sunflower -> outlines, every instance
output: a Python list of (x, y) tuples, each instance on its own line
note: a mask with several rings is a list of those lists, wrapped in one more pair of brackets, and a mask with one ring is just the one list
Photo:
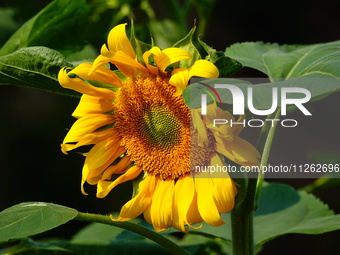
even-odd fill
[[(237, 192), (235, 185), (230, 178), (199, 178), (190, 174), (194, 165), (224, 164), (222, 154), (240, 165), (257, 165), (259, 155), (255, 148), (244, 140), (238, 137), (240, 130), (227, 125), (217, 128), (209, 125), (210, 117), (202, 117), (198, 110), (190, 110), (184, 102), (182, 93), (191, 77), (218, 78), (219, 72), (215, 65), (206, 60), (198, 60), (186, 68), (181, 66), (182, 62), (191, 59), (191, 55), (184, 49), (173, 47), (162, 50), (155, 46), (143, 53), (141, 58), (137, 59), (136, 52), (126, 34), (125, 28), (126, 24), (119, 24), (110, 31), (107, 43), (101, 49), (101, 53), (93, 63), (83, 63), (74, 68), (65, 67), (60, 70), (58, 78), (61, 86), (77, 91), (83, 94), (73, 115), (77, 120), (70, 129), (61, 146), (64, 153), (86, 145), (94, 145), (86, 155), (82, 173), (81, 190), (85, 195), (84, 182), (97, 186), (97, 197), (103, 198), (118, 184), (132, 180), (139, 180), (132, 198), (122, 208), (118, 218), (112, 220), (125, 221), (143, 214), (147, 222), (151, 223), (156, 231), (163, 231), (171, 226), (185, 233), (192, 224), (204, 221), (216, 227), (223, 224), (220, 214), (231, 210), (234, 205), (234, 198)], [(214, 105), (210, 105), (217, 112), (212, 115), (230, 114)], [(113, 72), (109, 67), (116, 67)]]

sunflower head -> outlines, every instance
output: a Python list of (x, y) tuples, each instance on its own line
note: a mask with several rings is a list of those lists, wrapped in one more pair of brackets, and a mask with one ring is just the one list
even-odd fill
[[(179, 47), (170, 47), (163, 50), (156, 46), (151, 47), (139, 54), (142, 49), (133, 46), (125, 33), (126, 24), (120, 24), (110, 31), (107, 42), (101, 49), (101, 53), (93, 63), (83, 63), (73, 69), (66, 67), (60, 70), (58, 80), (63, 87), (75, 90), (83, 94), (79, 104), (72, 115), (77, 119), (66, 136), (61, 146), (64, 153), (86, 145), (94, 145), (86, 155), (82, 176), (81, 189), (85, 195), (84, 182), (97, 186), (97, 197), (103, 198), (118, 184), (141, 177), (134, 196), (122, 207), (119, 217), (113, 220), (128, 220), (143, 214), (146, 220), (154, 226), (155, 230), (162, 231), (172, 226), (181, 231), (187, 231), (187, 226), (204, 221), (214, 226), (223, 224), (220, 214), (232, 210), (237, 190), (231, 178), (192, 178), (190, 174), (193, 164), (203, 164), (222, 163), (224, 155), (239, 164), (258, 164), (258, 153), (250, 144), (238, 137), (238, 131), (228, 128), (223, 131), (214, 129), (208, 126), (209, 119), (202, 117), (197, 110), (190, 110), (183, 100), (182, 93), (191, 77), (217, 78), (220, 72), (212, 62), (200, 59), (198, 55), (193, 59), (189, 51)], [(219, 115), (224, 111), (216, 107)]]

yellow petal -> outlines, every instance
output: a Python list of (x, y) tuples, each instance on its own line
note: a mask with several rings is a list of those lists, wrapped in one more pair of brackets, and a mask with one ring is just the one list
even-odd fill
[(198, 109), (195, 109), (191, 110), (192, 121), (195, 129), (197, 130), (198, 134), (198, 145), (202, 147), (204, 144), (208, 142), (208, 137), (206, 125), (204, 123), (201, 117), (200, 112)]
[(194, 76), (208, 78), (217, 78), (219, 75), (219, 71), (217, 67), (212, 63), (210, 61), (204, 60), (197, 60), (189, 69), (189, 74), (190, 78), (189, 79)]
[(211, 178), (195, 178), (195, 184), (197, 195), (197, 199), (199, 212), (202, 217), (204, 221), (213, 226), (219, 226), (224, 224), (224, 223), (221, 218), (214, 200), (213, 193), (213, 182)]
[(259, 161), (260, 155), (256, 148), (251, 144), (245, 140), (239, 137), (234, 137), (233, 141), (228, 142), (230, 141), (221, 140), (221, 142), (217, 143), (216, 150), (216, 151), (225, 156), (236, 163), (242, 165), (260, 165)]
[(114, 128), (110, 128), (108, 129), (84, 135), (79, 141), (78, 143), (74, 144), (63, 144), (61, 145), (63, 153), (67, 154), (67, 151), (69, 151), (79, 147), (87, 145), (96, 144), (110, 137), (117, 135), (117, 130)]
[[(233, 127), (232, 127), (234, 135), (236, 136), (243, 130), (244, 126), (245, 125), (240, 125), (236, 124), (238, 125), (233, 125)], [(243, 122), (246, 118), (246, 116), (244, 115), (240, 115), (237, 121), (238, 122)]]
[(105, 171), (102, 177), (102, 180), (106, 180), (110, 178), (112, 175), (113, 174), (120, 174), (126, 172), (126, 171), (131, 163), (132, 163), (130, 157), (130, 156), (125, 155), (117, 164), (109, 166)]
[(171, 77), (169, 81), (170, 84), (176, 87), (176, 95), (178, 96), (182, 95), (183, 90), (185, 89), (188, 84), (188, 82), (190, 78), (188, 69), (184, 68), (177, 68), (172, 72)]
[(111, 59), (111, 62), (117, 66), (117, 67), (125, 76), (130, 77), (138, 74), (138, 70), (142, 72), (141, 73), (145, 75), (149, 75), (149, 73), (148, 69), (138, 62), (133, 58), (124, 52), (122, 51), (117, 51)]
[(149, 174), (146, 178), (139, 183), (139, 193), (122, 207), (119, 217), (116, 219), (113, 218), (113, 220), (124, 221), (132, 219), (136, 217), (137, 217), (143, 213), (150, 207), (152, 201), (152, 197), (155, 189), (156, 179), (154, 176), (149, 176)]
[[(235, 120), (231, 113), (225, 110), (223, 110), (219, 107), (211, 107), (215, 104), (211, 104), (207, 106), (208, 114), (203, 116), (205, 122), (207, 127), (208, 128), (212, 131), (217, 141), (221, 140), (232, 141), (236, 135), (235, 133), (235, 129), (241, 125), (234, 125), (231, 127), (230, 123), (235, 121)], [(219, 123), (214, 125), (214, 119), (221, 119), (229, 121), (225, 124), (226, 123), (219, 124)]]
[(237, 193), (236, 187), (231, 178), (212, 178), (214, 184), (213, 193), (215, 203), (219, 212), (221, 213), (225, 213), (233, 209), (234, 205), (235, 197)]
[(108, 47), (110, 52), (114, 53), (118, 51), (122, 51), (132, 58), (134, 59), (136, 55), (130, 42), (126, 34), (125, 26), (127, 25), (126, 23), (124, 24), (120, 24), (111, 29), (108, 36)]
[(89, 184), (94, 185), (99, 181), (104, 170), (118, 157), (117, 152), (120, 147), (120, 137), (109, 137), (109, 138), (98, 143), (90, 150), (86, 157), (85, 162), (83, 168), (83, 179), (87, 181)]
[[(197, 193), (195, 189), (193, 200), (192, 198), (192, 200), (186, 216), (187, 222), (192, 224), (193, 223), (201, 223), (203, 220), (199, 212), (198, 208), (197, 197)], [(192, 178), (191, 178), (191, 179), (195, 180)]]
[[(108, 89), (95, 87), (85, 82), (79, 78), (70, 78), (68, 75), (67, 70), (71, 70), (71, 68), (62, 68), (59, 72), (58, 76), (58, 80), (61, 86), (65, 88), (71, 89), (77, 91), (81, 93), (106, 99), (111, 100), (115, 98), (115, 93), (112, 91)], [(75, 73), (71, 71), (70, 71), (69, 73)]]
[(155, 66), (149, 64), (149, 57), (153, 54), (149, 51), (145, 52), (143, 55), (143, 59), (148, 69), (152, 74), (157, 75), (158, 75), (159, 71), (159, 69)]
[[(150, 209), (152, 207), (149, 207), (145, 210), (147, 211), (144, 211), (143, 215), (146, 222), (149, 222), (147, 223), (152, 224)], [(157, 180), (156, 183), (157, 185)]]
[(82, 95), (82, 96), (78, 105), (74, 112), (73, 111), (72, 116), (76, 118), (80, 118), (88, 114), (100, 114), (106, 113), (112, 111), (114, 107), (112, 101), (96, 97), (86, 95)]
[[(229, 176), (228, 172), (224, 172), (226, 173), (220, 173), (219, 177), (222, 177), (220, 178), (211, 178), (213, 182), (214, 186), (213, 191), (214, 200), (219, 212), (221, 213), (225, 213), (231, 210), (234, 206), (234, 202), (237, 191), (235, 184)], [(221, 159), (219, 155), (215, 154), (212, 158), (211, 161), (211, 165), (216, 166), (214, 165), (218, 165), (223, 166), (224, 164)]]
[(123, 86), (119, 78), (114, 72), (107, 68), (103, 66), (99, 66), (96, 70), (96, 71), (89, 74), (94, 64), (90, 63), (82, 63), (71, 71), (70, 73), (74, 73), (83, 79), (90, 80), (94, 80), (104, 82), (116, 86), (114, 87), (119, 87)]
[(97, 185), (97, 196), (98, 198), (102, 198), (106, 196), (111, 190), (119, 184), (134, 179), (141, 173), (142, 169), (140, 166), (134, 165), (136, 166), (131, 167), (127, 172), (121, 175), (114, 181), (104, 181), (100, 180)]
[(194, 185), (193, 180), (190, 176), (186, 176), (178, 179), (175, 185), (174, 195), (173, 212), (173, 222), (172, 226), (180, 231), (185, 232), (187, 232), (188, 228), (185, 228), (185, 225), (189, 223), (187, 220), (187, 214), (190, 206), (194, 197), (195, 189)]
[(63, 144), (75, 142), (78, 142), (83, 136), (91, 133), (99, 128), (109, 124), (113, 123), (114, 119), (114, 116), (105, 114), (88, 114), (82, 118), (78, 119), (73, 125), (64, 139)]
[(167, 67), (172, 64), (178, 62), (182, 60), (191, 59), (191, 58), (190, 54), (186, 51), (182, 49), (173, 47), (174, 48), (168, 48), (163, 50), (157, 54), (155, 54), (155, 59), (157, 66), (160, 70), (162, 72), (164, 72)]
[(150, 207), (150, 213), (152, 224), (157, 232), (165, 230), (172, 225), (172, 208), (173, 204), (174, 186), (174, 182), (173, 178), (168, 180), (162, 180), (158, 181), (153, 197), (151, 206)]
[(197, 60), (191, 67), (187, 69), (185, 68), (178, 68), (173, 71), (171, 75), (172, 75), (169, 82), (170, 84), (175, 86), (176, 88), (176, 93), (177, 95), (181, 95), (183, 90), (185, 89), (188, 84), (189, 80), (194, 76), (208, 78), (216, 78), (219, 76), (219, 72), (216, 66), (212, 63), (206, 60)]
[[(96, 70), (104, 65), (108, 64), (107, 63), (111, 62), (111, 58), (107, 58), (109, 57), (103, 55), (99, 55), (94, 61), (94, 62), (90, 71), (89, 70), (89, 75), (92, 75)], [(109, 54), (112, 55), (113, 57), (113, 54)], [(106, 55), (108, 55), (107, 53)]]
[(113, 57), (114, 55), (114, 53), (109, 51), (109, 50), (106, 45), (107, 44), (103, 44), (101, 48), (101, 52), (100, 50), (102, 56), (107, 58), (109, 59)]

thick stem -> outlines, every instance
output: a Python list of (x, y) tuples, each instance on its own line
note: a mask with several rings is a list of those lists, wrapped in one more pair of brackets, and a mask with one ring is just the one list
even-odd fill
[(189, 255), (189, 253), (181, 247), (177, 245), (165, 237), (151, 230), (136, 224), (131, 223), (129, 222), (113, 221), (110, 217), (106, 216), (79, 212), (75, 219), (75, 220), (100, 223), (109, 225), (114, 226), (128, 230), (132, 231), (145, 237), (157, 243), (168, 250), (173, 254), (185, 255)]
[(245, 212), (239, 209), (235, 209), (231, 211), (232, 233), (232, 245), (233, 255), (254, 255), (253, 228), (253, 213)]
[[(243, 190), (244, 197), (231, 212), (232, 235), (233, 255), (253, 255), (255, 251), (253, 232), (253, 214), (257, 207), (261, 192), (264, 175), (260, 172), (258, 176), (249, 176), (247, 187), (239, 187), (247, 190)], [(267, 165), (272, 143), (277, 124), (275, 120), (272, 125), (269, 121), (264, 127), (261, 132), (257, 146), (258, 150), (262, 153), (261, 161), (261, 165)], [(273, 114), (267, 117), (270, 119), (277, 119), (280, 114), (280, 110), (278, 110)]]

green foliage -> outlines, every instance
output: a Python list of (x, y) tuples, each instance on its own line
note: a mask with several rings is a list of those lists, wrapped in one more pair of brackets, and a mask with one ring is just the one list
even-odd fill
[(136, 53), (137, 59), (137, 61), (144, 64), (143, 53), (151, 49), (151, 45), (143, 42), (138, 39), (136, 35), (135, 30), (134, 22), (135, 21), (131, 20), (131, 32), (130, 41)]
[[(83, 51), (88, 36), (85, 31), (94, 24), (100, 24), (100, 30), (92, 29), (90, 37), (100, 39), (103, 27), (113, 26), (126, 20), (132, 7), (138, 6), (147, 17), (143, 25), (131, 25), (131, 42), (137, 54), (137, 60), (143, 63), (142, 54), (152, 46), (139, 40), (136, 35), (138, 28), (149, 26), (157, 46), (164, 48), (172, 45), (186, 49), (194, 58), (183, 62), (181, 67), (189, 67), (201, 56), (194, 43), (195, 26), (186, 36), (187, 28), (185, 21), (193, 3), (200, 17), (197, 30), (201, 34), (206, 28), (207, 16), (210, 12), (215, 1), (185, 1), (182, 6), (176, 1), (165, 1), (165, 5), (170, 17), (160, 20), (156, 19), (156, 13), (148, 1), (90, 1), (89, 6), (85, 0), (55, 0), (16, 31), (0, 50), (0, 85), (16, 85), (29, 87), (69, 96), (80, 97), (79, 93), (61, 87), (57, 79), (58, 71), (65, 66), (71, 66), (70, 59), (78, 64), (86, 59), (95, 57), (98, 50), (94, 45), (88, 43)], [(57, 227), (81, 215), (74, 209), (48, 203), (37, 202), (19, 204), (0, 212), (0, 243), (21, 239), (21, 243), (12, 249), (6, 249), (6, 254), (132, 254), (169, 254), (168, 250), (150, 240), (165, 237), (182, 247), (191, 254), (231, 254), (232, 234), (229, 213), (222, 215), (226, 225), (216, 228), (202, 222), (202, 229), (192, 230), (180, 240), (173, 236), (174, 230), (156, 233), (144, 221), (136, 220), (129, 222), (114, 222), (118, 227), (95, 223), (89, 225), (78, 233), (70, 240), (47, 240), (37, 241), (27, 238)], [(258, 109), (268, 109), (272, 102), (271, 97), (272, 87), (298, 87), (308, 89), (312, 95), (312, 100), (317, 100), (340, 90), (340, 41), (310, 45), (282, 45), (258, 42), (240, 43), (232, 45), (223, 52), (214, 49), (199, 39), (199, 43), (208, 54), (206, 58), (215, 64), (220, 71), (220, 76), (225, 77), (234, 74), (244, 66), (258, 70), (266, 74), (271, 82), (266, 81), (256, 85), (240, 79), (225, 79), (223, 83), (237, 85), (246, 95), (247, 87), (253, 86), (254, 106)], [(340, 229), (340, 216), (335, 214), (324, 204), (314, 196), (303, 191), (297, 191), (287, 185), (271, 183), (264, 186), (258, 209), (254, 216), (254, 236), (256, 248), (260, 249), (262, 245), (274, 238), (288, 233), (319, 234)], [(201, 94), (209, 94), (208, 103), (221, 101), (225, 104), (233, 104), (233, 98), (227, 90), (219, 89), (212, 90), (216, 80), (209, 79), (190, 85), (183, 93), (184, 100), (190, 108), (201, 107)], [(339, 153), (331, 154), (327, 152), (310, 155), (314, 160), (334, 164), (339, 163)], [(339, 185), (338, 179), (318, 179), (312, 186), (305, 187), (305, 191), (313, 191), (318, 188)], [(8, 29), (7, 34), (14, 30), (16, 25), (12, 18), (13, 10), (1, 10), (1, 19)], [(111, 16), (110, 20), (105, 19), (103, 23), (96, 22), (103, 16)], [(126, 225), (130, 228), (133, 232), (126, 230)], [(114, 12), (107, 12), (108, 8)]]
[(208, 54), (207, 59), (214, 63), (217, 68), (218, 68), (220, 73), (220, 77), (226, 77), (231, 75), (237, 72), (242, 69), (243, 66), (237, 61), (236, 60), (226, 56), (223, 51), (217, 51), (213, 48), (208, 45), (199, 38), (199, 42), (207, 53)]
[[(290, 186), (278, 183), (267, 183), (263, 189), (258, 209), (254, 216), (254, 238), (257, 249), (270, 240), (279, 236), (290, 233), (311, 234), (319, 234), (340, 229), (340, 215), (335, 215), (329, 208), (313, 195), (309, 194), (304, 191), (297, 191)], [(109, 251), (115, 250), (116, 254), (126, 254), (142, 250), (147, 254), (168, 254), (168, 252), (141, 235), (120, 228), (98, 223), (93, 223), (79, 231), (70, 241), (51, 240), (36, 242), (26, 238), (21, 245), (15, 247), (10, 254), (23, 254), (15, 252), (33, 251), (40, 252), (52, 250), (58, 254), (62, 254), (66, 252), (77, 252), (83, 254), (105, 254)], [(11, 207), (0, 213), (1, 224), (0, 229), (1, 242), (24, 238), (59, 226), (72, 219), (77, 215), (77, 211), (63, 206), (38, 202), (36, 203), (24, 203)], [(222, 216), (226, 224), (220, 227), (214, 227), (202, 222), (202, 228), (197, 230), (191, 229), (188, 236), (179, 241), (174, 237), (169, 236), (170, 240), (180, 245), (192, 254), (229, 254), (232, 240), (230, 218), (230, 212)], [(135, 219), (130, 224), (146, 225), (143, 221)], [(168, 235), (177, 231), (166, 231), (160, 235)]]
[[(302, 190), (306, 191), (307, 192), (315, 192), (315, 191), (327, 188), (334, 187), (340, 187), (340, 179), (336, 177), (337, 173), (327, 173), (322, 176), (322, 177), (317, 179), (312, 183), (302, 188)], [(339, 167), (340, 163), (340, 151), (314, 151), (310, 152), (306, 155), (309, 160), (315, 163), (320, 164), (332, 164), (333, 166), (338, 165)]]
[(196, 27), (193, 27), (187, 35), (182, 39), (173, 45), (176, 47), (181, 48), (185, 50), (190, 54), (192, 58), (188, 60), (185, 60), (181, 61), (181, 67), (187, 68), (192, 66), (194, 62), (201, 58), (200, 54), (193, 42), (193, 38), (195, 33)]
[[(290, 45), (280, 46), (276, 44), (250, 43), (243, 43), (233, 45), (226, 50), (226, 55), (235, 59), (245, 66), (253, 68), (263, 72), (268, 75), (272, 82), (266, 82), (254, 85), (247, 81), (234, 79), (214, 80), (212, 79), (201, 82), (214, 88), (214, 84), (233, 84), (242, 90), (246, 97), (248, 87), (253, 87), (253, 100), (255, 109), (267, 109), (271, 107), (272, 103), (272, 88), (294, 87), (305, 88), (311, 92), (311, 101), (319, 100), (335, 92), (340, 91), (340, 41), (335, 42), (306, 46), (294, 46)], [(201, 106), (201, 94), (206, 94), (206, 86), (196, 83), (188, 87), (184, 90), (183, 95), (185, 101), (190, 108), (196, 108)], [(223, 89), (215, 89), (224, 103), (229, 104), (233, 104), (233, 98), (229, 90)], [(209, 97), (208, 104), (218, 99)], [(237, 68), (237, 64), (229, 69)]]
[[(340, 215), (335, 215), (329, 208), (313, 195), (302, 191), (297, 191), (290, 186), (278, 183), (273, 183), (264, 185), (258, 209), (255, 213), (254, 218), (254, 234), (255, 244), (258, 248), (273, 238), (289, 233), (312, 234), (319, 234), (340, 229)], [(200, 230), (193, 230), (189, 232), (195, 234), (213, 238), (221, 238), (227, 244), (231, 244), (232, 237), (231, 234), (230, 213), (223, 214), (223, 219), (227, 224), (221, 227), (213, 227), (205, 223)]]
[(261, 71), (274, 81), (302, 76), (314, 78), (340, 78), (340, 41), (310, 45), (281, 45), (268, 43), (256, 42), (237, 43), (227, 48), (225, 52), (227, 56), (235, 59), (245, 66)]
[(71, 63), (67, 62), (64, 56), (58, 52), (45, 47), (29, 47), (27, 48), (23, 48), (11, 54), (0, 57), (0, 85), (18, 85), (41, 89), (47, 91), (65, 95), (79, 97), (80, 94), (72, 90), (62, 88), (59, 83), (57, 78), (59, 70), (63, 67), (72, 65)]
[(34, 202), (30, 203), (22, 203), (8, 208), (0, 213), (0, 243), (20, 239), (41, 233), (59, 226), (71, 220), (77, 216), (78, 212), (74, 209), (59, 205), (41, 202)]
[(4, 55), (9, 54), (23, 47), (36, 46), (44, 46), (52, 48), (61, 52), (67, 55), (81, 49), (85, 45), (85, 41), (87, 18), (89, 13), (89, 9), (86, 4), (86, 0), (56, 0), (51, 3), (17, 30), (13, 35), (3, 46), (0, 50), (0, 55)]

